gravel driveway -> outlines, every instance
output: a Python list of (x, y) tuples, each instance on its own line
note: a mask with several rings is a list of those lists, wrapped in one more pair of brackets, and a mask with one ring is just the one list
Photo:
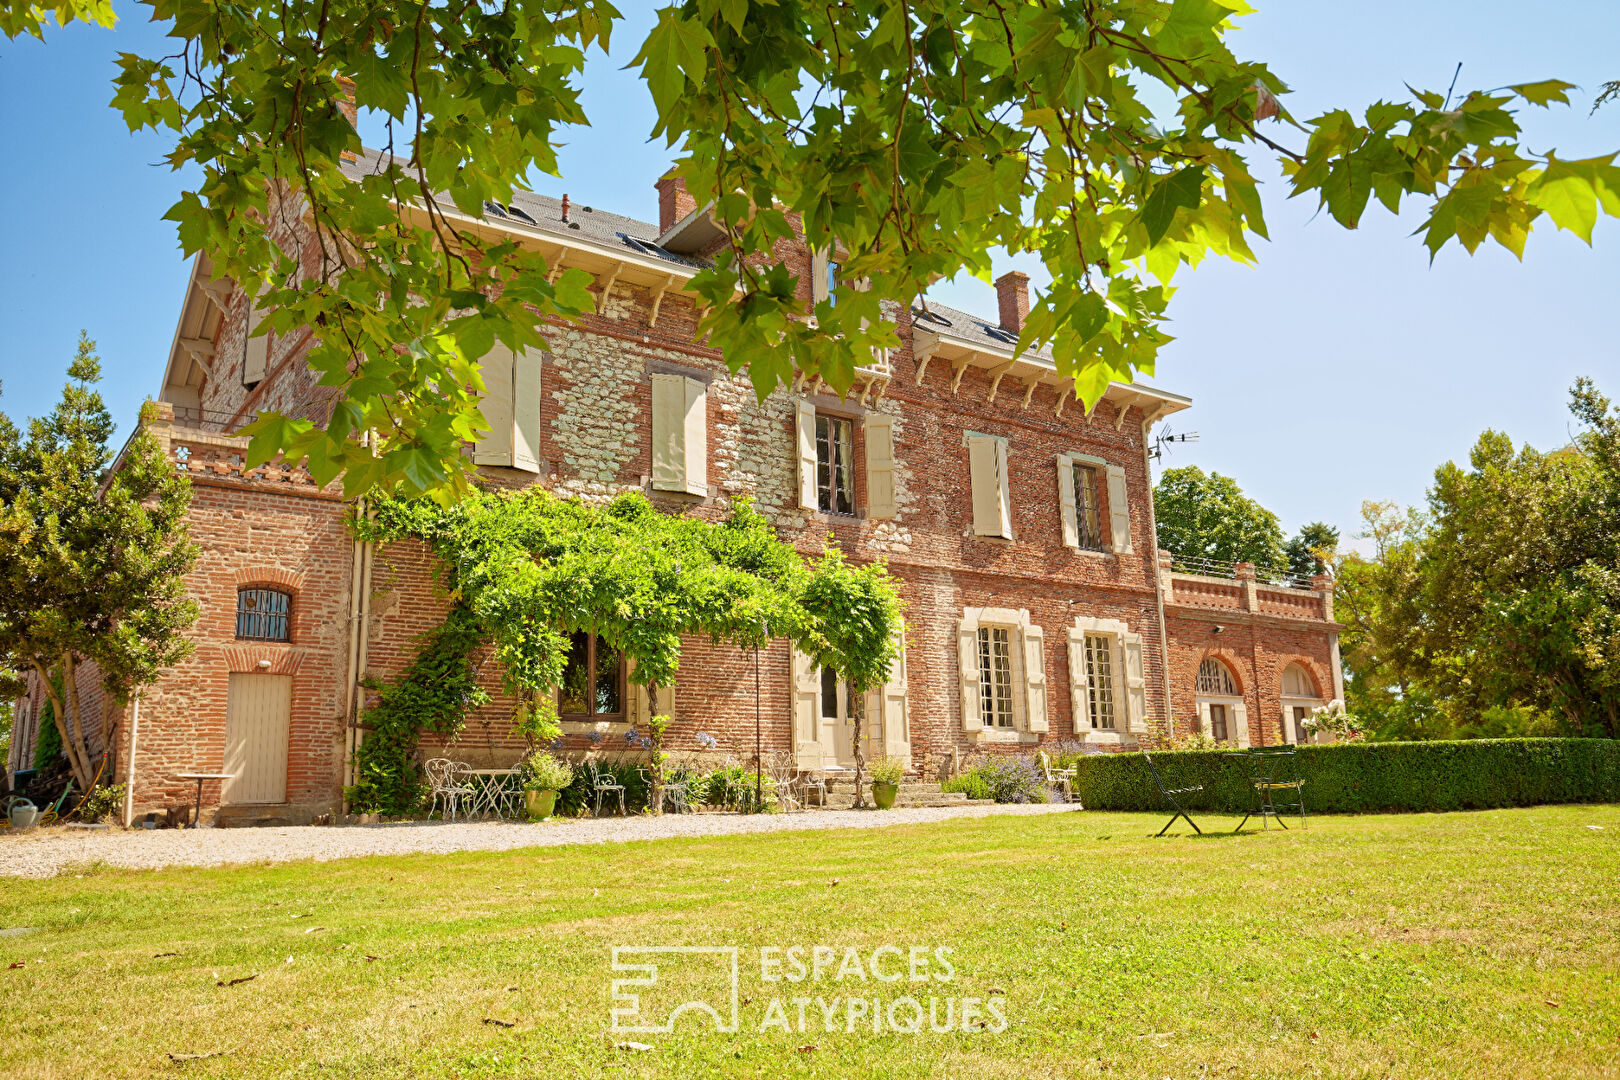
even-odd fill
[(874, 828), (976, 817), (1059, 813), (1079, 809), (1073, 805), (1049, 804), (897, 809), (882, 812), (835, 810), (769, 815), (704, 814), (594, 819), (556, 819), (538, 824), (490, 822), (459, 823), (421, 822), (358, 826), (290, 827), (182, 830), (91, 831), (65, 828), (38, 829), (15, 835), (0, 834), (0, 876), (47, 878), (69, 867), (96, 863), (136, 869), (338, 859), (359, 856), (494, 850), (662, 839), (670, 837), (732, 835), (819, 829)]

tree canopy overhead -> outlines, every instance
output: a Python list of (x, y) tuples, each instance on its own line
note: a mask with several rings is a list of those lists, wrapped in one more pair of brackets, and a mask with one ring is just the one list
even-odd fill
[[(1355, 228), (1373, 201), (1393, 212), (1416, 199), (1431, 253), (1455, 240), (1471, 251), (1490, 238), (1518, 254), (1541, 217), (1589, 239), (1599, 214), (1620, 215), (1620, 171), (1612, 154), (1573, 162), (1522, 148), (1516, 108), (1567, 102), (1569, 84), (1553, 79), (1454, 94), (1424, 91), (1302, 120), (1288, 113), (1283, 77), (1233, 52), (1229, 38), (1245, 0), (1099, 0), (1009, 3), (1004, 0), (691, 0), (662, 10), (636, 61), (681, 174), (726, 230), (728, 249), (691, 284), (710, 306), (699, 328), (764, 395), (800, 370), (843, 390), (864, 356), (894, 340), (881, 305), (911, 303), (935, 277), (989, 273), (990, 249), (1038, 255), (1053, 277), (1028, 318), (1020, 346), (1047, 345), (1088, 405), (1114, 380), (1153, 370), (1175, 270), (1213, 255), (1248, 261), (1266, 223), (1248, 155), (1280, 156), (1291, 194), (1316, 198), (1336, 222)], [(266, 329), (319, 328), (310, 363), (341, 396), (325, 430), (302, 418), (265, 416), (253, 430), (255, 462), (283, 450), (325, 480), (345, 471), (351, 494), (381, 482), (411, 492), (466, 489), (462, 446), (481, 428), (479, 360), (498, 339), (515, 348), (542, 346), (540, 327), (590, 307), (584, 273), (554, 275), (537, 252), (465, 231), (451, 211), (480, 216), (486, 200), (504, 204), (530, 171), (555, 172), (558, 130), (585, 121), (575, 85), (591, 48), (606, 45), (619, 12), (595, 0), (516, 0), (503, 4), (438, 5), (400, 0), (144, 1), (154, 17), (171, 22), (174, 56), (123, 56), (114, 103), (133, 128), (151, 126), (173, 136), (172, 164), (198, 164), (204, 179), (169, 211), (186, 251), (208, 250), (216, 266), (272, 310)], [(837, 294), (807, 318), (790, 270), (765, 252), (794, 229), (794, 215), (813, 246), (836, 249), (844, 266)], [(337, 104), (350, 77), (360, 106), (384, 116), (396, 160), (359, 183), (343, 177), (340, 156), (359, 142)], [(0, 0), (0, 33), (43, 35), (51, 18), (112, 24), (107, 0)], [(314, 223), (320, 264), (305, 274), (271, 235), (298, 217)]]
[(1181, 559), (1210, 562), (1227, 567), (1242, 560), (1271, 571), (1284, 566), (1284, 535), (1276, 515), (1245, 494), (1234, 479), (1218, 473), (1206, 473), (1196, 465), (1166, 469), (1153, 489), (1158, 545)]

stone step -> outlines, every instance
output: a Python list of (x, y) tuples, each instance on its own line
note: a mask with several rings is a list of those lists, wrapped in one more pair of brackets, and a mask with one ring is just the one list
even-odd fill
[[(895, 808), (939, 808), (980, 805), (993, 805), (993, 800), (970, 800), (965, 793), (921, 793), (909, 796), (903, 792), (896, 797)], [(852, 792), (830, 792), (824, 808), (831, 809), (844, 809), (853, 806), (854, 796)], [(872, 805), (872, 798), (869, 790), (866, 794), (866, 805)]]
[[(901, 781), (900, 788), (902, 795), (909, 792), (939, 793), (942, 785), (938, 782), (931, 782), (906, 778)], [(826, 785), (829, 792), (838, 791), (853, 791), (854, 782), (852, 777), (840, 777), (827, 777)], [(863, 788), (869, 791), (871, 785), (870, 776), (863, 779)]]

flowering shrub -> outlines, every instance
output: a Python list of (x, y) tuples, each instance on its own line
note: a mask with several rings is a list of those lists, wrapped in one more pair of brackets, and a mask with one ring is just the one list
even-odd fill
[(1049, 801), (1049, 791), (1039, 763), (1031, 756), (987, 755), (980, 758), (961, 774), (942, 785), (943, 792), (964, 791), (972, 798), (990, 798), (999, 803), (1044, 803)]
[(1310, 717), (1301, 724), (1304, 731), (1313, 736), (1319, 733), (1331, 734), (1337, 741), (1344, 742), (1354, 741), (1363, 738), (1365, 733), (1361, 721), (1346, 710), (1342, 701), (1335, 698), (1326, 705), (1313, 709)]
[(708, 733), (700, 731), (696, 734), (695, 739), (701, 749), (706, 750), (713, 750), (718, 744), (716, 739)]

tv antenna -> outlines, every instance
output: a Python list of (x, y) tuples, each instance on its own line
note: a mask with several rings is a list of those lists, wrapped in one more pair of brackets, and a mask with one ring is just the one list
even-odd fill
[(1199, 436), (1197, 432), (1189, 432), (1175, 433), (1166, 425), (1153, 439), (1149, 449), (1149, 455), (1154, 461), (1162, 460), (1167, 448), (1172, 444), (1179, 443), (1190, 443), (1199, 441)]

